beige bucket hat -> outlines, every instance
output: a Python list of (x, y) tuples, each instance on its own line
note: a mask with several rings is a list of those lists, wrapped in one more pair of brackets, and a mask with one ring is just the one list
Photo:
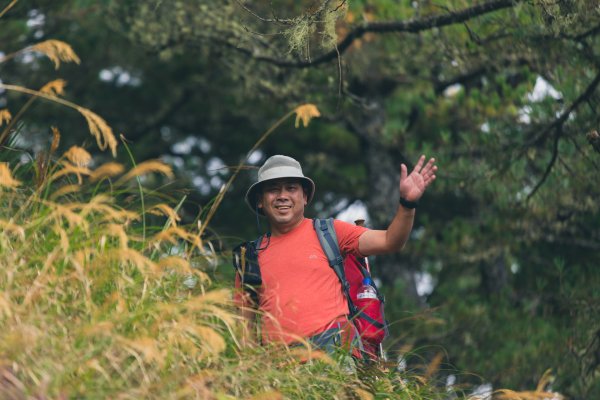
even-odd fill
[(264, 212), (256, 207), (257, 195), (261, 184), (266, 181), (283, 178), (298, 178), (306, 183), (305, 188), (308, 187), (307, 200), (307, 204), (311, 202), (315, 192), (315, 185), (313, 181), (304, 175), (300, 163), (294, 159), (290, 157), (282, 155), (275, 155), (268, 158), (258, 171), (258, 177), (257, 182), (250, 186), (245, 197), (246, 202), (252, 211), (264, 217)]

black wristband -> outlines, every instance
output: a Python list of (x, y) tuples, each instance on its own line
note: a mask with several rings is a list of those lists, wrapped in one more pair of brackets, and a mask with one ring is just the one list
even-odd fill
[(399, 201), (400, 205), (407, 209), (416, 209), (418, 205), (418, 202), (416, 201), (409, 201), (402, 197), (401, 196)]

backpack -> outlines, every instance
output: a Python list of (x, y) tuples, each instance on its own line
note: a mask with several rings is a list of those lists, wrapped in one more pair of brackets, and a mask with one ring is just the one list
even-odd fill
[[(364, 260), (353, 255), (341, 256), (333, 223), (333, 218), (327, 219), (314, 219), (314, 227), (323, 251), (327, 258), (330, 266), (334, 271), (340, 282), (349, 307), (348, 317), (355, 327), (360, 340), (360, 349), (364, 358), (375, 360), (383, 356), (381, 344), (388, 335), (388, 325), (384, 315), (384, 298), (373, 282), (371, 284), (376, 291), (377, 299), (368, 302), (357, 300), (357, 295), (363, 283), (364, 278), (371, 278), (369, 269)], [(258, 261), (258, 253), (261, 249), (262, 236), (254, 241), (242, 243), (233, 250), (233, 264), (240, 277), (243, 288), (250, 296), (254, 303), (258, 305), (258, 288), (262, 283)]]

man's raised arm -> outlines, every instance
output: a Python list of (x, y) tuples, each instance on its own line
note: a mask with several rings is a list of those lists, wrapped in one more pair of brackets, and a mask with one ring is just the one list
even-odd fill
[(392, 221), (386, 230), (373, 230), (367, 231), (360, 236), (359, 241), (359, 251), (366, 256), (393, 252), (401, 250), (404, 246), (408, 239), (413, 226), (416, 204), (422, 196), (429, 184), (435, 180), (435, 172), (438, 170), (433, 157), (425, 164), (425, 157), (423, 154), (419, 159), (412, 172), (408, 176), (406, 164), (401, 164), (401, 171), (399, 187), (400, 197), (400, 204), (396, 213)]

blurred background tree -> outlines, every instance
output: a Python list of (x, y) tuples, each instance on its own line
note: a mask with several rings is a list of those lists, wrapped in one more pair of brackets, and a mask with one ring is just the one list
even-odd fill
[[(598, 252), (600, 248), (599, 161), (600, 10), (595, 0), (453, 0), (442, 3), (429, 1), (248, 1), (234, 0), (115, 2), (111, 1), (61, 0), (17, 3), (1, 20), (0, 41), (4, 55), (51, 37), (69, 42), (82, 58), (81, 66), (66, 66), (57, 72), (48, 60), (28, 52), (0, 65), (1, 82), (40, 87), (58, 74), (68, 81), (66, 97), (95, 110), (128, 139), (137, 159), (161, 158), (174, 166), (180, 180), (170, 189), (174, 196), (189, 195), (183, 215), (190, 221), (207, 205), (255, 141), (274, 121), (300, 103), (314, 102), (325, 116), (306, 129), (294, 130), (291, 121), (271, 138), (249, 159), (253, 167), (274, 153), (295, 156), (317, 183), (318, 195), (308, 215), (335, 215), (349, 208), (367, 213), (370, 227), (384, 228), (397, 206), (397, 183), (400, 162), (413, 163), (421, 153), (435, 156), (440, 166), (439, 178), (420, 204), (411, 241), (400, 255), (376, 258), (374, 264), (385, 290), (393, 335), (388, 345), (391, 354), (419, 364), (411, 349), (432, 357), (443, 349), (448, 366), (477, 374), (455, 377), (457, 383), (486, 381), (496, 387), (529, 388), (549, 367), (556, 373), (554, 388), (575, 399), (600, 397), (600, 345)], [(19, 146), (34, 154), (50, 139), (49, 124), (58, 126), (63, 133), (63, 147), (84, 141), (94, 150), (82, 120), (65, 116), (66, 110), (36, 102), (15, 125)], [(250, 171), (235, 182), (213, 221), (210, 234), (221, 237), (224, 248), (258, 233), (255, 222), (241, 199), (254, 175)], [(0, 91), (0, 107), (15, 113), (29, 99)]]

